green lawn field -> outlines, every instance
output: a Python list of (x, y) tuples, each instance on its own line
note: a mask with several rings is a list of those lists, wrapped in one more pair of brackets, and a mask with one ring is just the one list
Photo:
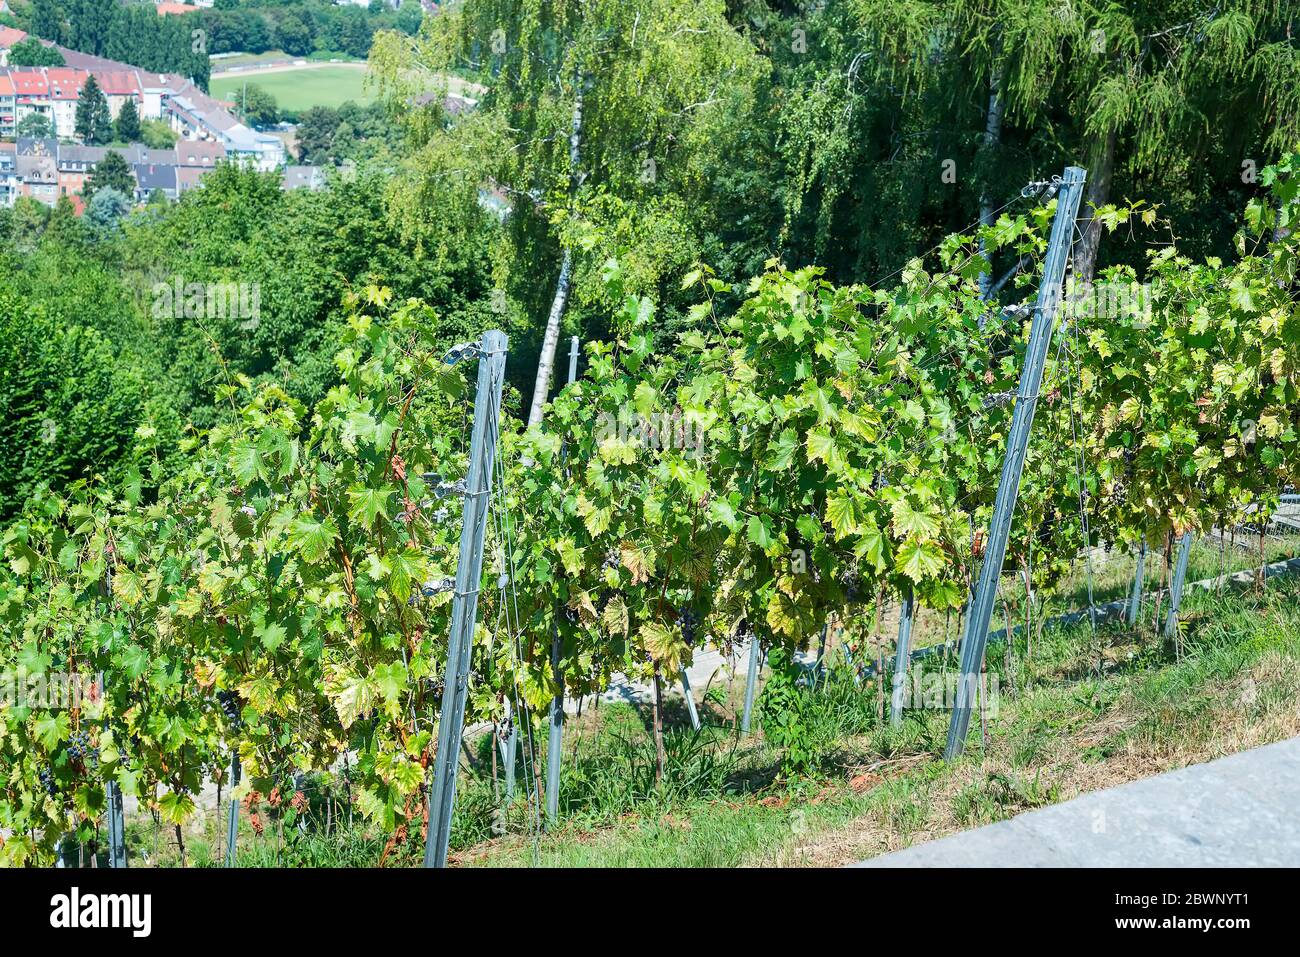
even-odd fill
[(269, 73), (245, 72), (212, 77), (210, 94), (222, 100), (237, 100), (245, 83), (258, 86), (274, 97), (281, 110), (300, 112), (314, 106), (336, 107), (347, 101), (367, 102), (372, 98), (364, 89), (365, 70), (353, 66), (332, 65), (314, 68), (303, 68)]

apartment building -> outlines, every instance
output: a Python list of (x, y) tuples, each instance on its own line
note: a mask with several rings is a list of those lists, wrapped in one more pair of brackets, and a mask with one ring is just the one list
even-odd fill
[(0, 71), (0, 138), (12, 139), (16, 134), (16, 93), (13, 81), (6, 73)]
[(10, 143), (0, 143), (0, 207), (11, 207), (20, 194), (21, 182), (17, 174), (16, 159), (16, 144)]
[(94, 75), (107, 100), (114, 120), (128, 100), (133, 102), (142, 119), (165, 120), (185, 142), (214, 144), (196, 149), (197, 166), (213, 166), (218, 155), (248, 163), (260, 171), (277, 171), (286, 164), (287, 152), (280, 138), (252, 130), (241, 122), (222, 103), (203, 92), (189, 80), (178, 75), (152, 73), (107, 59), (66, 51), (67, 67), (0, 67), (0, 136), (15, 136), (19, 124), (34, 112), (47, 117), (57, 138), (67, 140), (76, 138), (76, 109), (89, 76)]

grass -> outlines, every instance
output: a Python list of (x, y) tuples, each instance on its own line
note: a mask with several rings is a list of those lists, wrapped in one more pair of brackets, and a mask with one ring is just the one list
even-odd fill
[(1020, 646), (1010, 660), (989, 661), (1000, 691), (999, 709), (982, 744), (976, 721), (966, 757), (950, 765), (939, 761), (948, 715), (938, 709), (910, 712), (898, 731), (875, 719), (875, 707), (846, 707), (846, 699), (874, 700), (874, 684), (858, 689), (842, 670), (821, 693), (826, 713), (844, 717), (838, 729), (826, 734), (824, 764), (815, 775), (784, 777), (777, 755), (759, 740), (742, 746), (733, 758), (735, 772), (720, 793), (640, 807), (603, 824), (590, 816), (569, 819), (554, 833), (537, 836), (510, 834), (459, 853), (460, 864), (483, 866), (663, 866), (832, 865), (860, 859), (1004, 818), (1084, 793), (1300, 734), (1300, 585), (1290, 582), (1271, 587), (1265, 595), (1189, 595), (1180, 647), (1151, 635), (1108, 626), (1094, 637), (1087, 626), (1046, 632), (1030, 660)]
[[(1189, 558), (1187, 582), (1214, 578), (1223, 573), (1231, 573), (1260, 567), (1261, 557), (1257, 535), (1243, 534), (1228, 542), (1200, 535), (1195, 538)], [(1131, 590), (1136, 564), (1135, 556), (1125, 552), (1114, 550), (1105, 553), (1095, 552), (1091, 564), (1094, 601), (1099, 604), (1127, 598)], [(1060, 589), (1056, 603), (1069, 608), (1086, 607), (1088, 566), (1080, 559)], [(1266, 535), (1263, 550), (1263, 562), (1268, 563), (1300, 554), (1300, 533)], [(1148, 551), (1144, 572), (1144, 584), (1147, 591), (1167, 585), (1166, 579), (1169, 573), (1163, 552)], [(1176, 542), (1170, 561), (1177, 559)]]
[[(458, 789), (451, 859), (458, 866), (798, 866), (842, 864), (984, 824), (1085, 793), (1300, 734), (1300, 581), (1277, 579), (1263, 592), (1188, 594), (1179, 642), (1116, 625), (1044, 630), (1031, 653), (1019, 642), (1008, 655), (997, 645), (989, 653), (990, 709), (985, 738), (976, 719), (965, 757), (949, 765), (940, 760), (949, 715), (941, 706), (910, 709), (899, 729), (885, 722), (878, 682), (858, 682), (836, 654), (820, 681), (798, 685), (795, 700), (811, 760), (799, 770), (760, 733), (772, 696), (761, 696), (755, 735), (741, 737), (736, 719), (743, 682), (713, 687), (700, 707), (705, 726), (693, 732), (681, 700), (667, 702), (666, 780), (656, 785), (648, 713), (630, 706), (605, 703), (567, 720), (558, 824), (547, 833), (536, 827), (539, 786), (523, 746), (514, 800), (502, 808), (502, 776), (489, 735), (475, 741)], [(238, 863), (244, 866), (375, 866), (384, 854), (386, 838), (357, 814), (350, 815), (338, 780), (312, 776), (305, 787), (313, 800), (303, 830), (282, 825), (275, 812), (263, 808), (264, 832), (256, 835), (241, 813)], [(133, 866), (176, 865), (181, 860), (172, 830), (153, 826), (147, 818), (128, 821), (128, 840)], [(185, 833), (188, 866), (215, 866), (224, 855), (225, 804), (198, 817)], [(387, 852), (388, 866), (414, 866), (422, 857), (421, 835), (412, 832)], [(952, 672), (953, 663), (937, 656), (922, 663), (932, 676)], [(545, 755), (544, 730), (530, 752)]]
[(332, 65), (322, 67), (296, 69), (273, 73), (242, 72), (229, 75), (222, 74), (212, 77), (210, 88), (212, 97), (235, 102), (241, 94), (244, 84), (255, 85), (274, 97), (279, 109), (296, 114), (314, 106), (337, 107), (348, 100), (366, 104), (374, 97), (364, 89), (365, 70), (353, 66)]

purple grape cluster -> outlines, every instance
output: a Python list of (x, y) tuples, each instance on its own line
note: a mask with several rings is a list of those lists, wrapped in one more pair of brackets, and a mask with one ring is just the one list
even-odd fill
[(67, 743), (66, 748), (69, 759), (76, 761), (88, 759), (92, 756), (98, 758), (98, 750), (92, 747), (89, 733), (85, 730), (79, 730), (72, 733)]
[(678, 619), (685, 642), (689, 645), (694, 645), (696, 641), (699, 619), (697, 612), (687, 604), (678, 609)]
[(216, 694), (217, 701), (233, 730), (239, 730), (242, 726), (241, 711), (237, 697), (234, 693), (220, 689)]

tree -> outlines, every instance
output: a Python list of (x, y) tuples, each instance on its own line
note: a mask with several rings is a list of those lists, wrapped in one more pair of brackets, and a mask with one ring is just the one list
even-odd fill
[(141, 137), (141, 126), (139, 114), (135, 106), (133, 98), (128, 98), (121, 108), (114, 123), (117, 139), (127, 143), (133, 143), (139, 141)]
[(411, 174), (427, 184), (462, 177), (462, 163), (478, 163), (475, 191), (490, 178), (514, 203), (510, 232), (520, 285), (538, 286), (537, 262), (552, 263), (553, 289), (548, 302), (520, 289), (530, 308), (546, 314), (541, 344), (527, 343), (524, 350), (539, 349), (528, 422), (537, 423), (549, 393), (560, 327), (575, 287), (588, 303), (602, 300), (601, 265), (621, 247), (639, 244), (633, 292), (658, 291), (689, 271), (699, 248), (697, 210), (709, 205), (695, 172), (708, 154), (724, 155), (742, 130), (763, 68), (751, 44), (729, 24), (723, 0), (468, 0), (432, 19), (432, 29), (413, 40), (395, 32), (380, 32), (370, 58), (390, 103), (440, 88), (432, 73), (478, 64), (492, 74), (492, 91), (467, 120), (424, 127), (428, 145)]
[[(1119, 4), (1074, 0), (854, 0), (829, 6), (806, 22), (797, 14), (767, 26), (777, 74), (772, 87), (776, 135), (767, 139), (785, 208), (778, 241), (789, 258), (823, 263), (839, 281), (866, 280), (889, 273), (944, 234), (977, 219), (985, 223), (1024, 185), (1072, 162), (1089, 170), (1074, 264), (1081, 279), (1092, 273), (1103, 223), (1089, 212), (1117, 195), (1141, 196), (1160, 205), (1192, 253), (1224, 255), (1230, 251), (1232, 213), (1240, 203), (1242, 160), (1254, 156), (1259, 167), (1300, 135), (1300, 41), (1286, 6), (1242, 0), (1214, 4), (1167, 0)], [(791, 30), (805, 27), (807, 43), (800, 53), (789, 53)], [(991, 271), (1005, 276), (1019, 265), (1014, 258)], [(1145, 269), (1141, 254), (1129, 264)]]
[(108, 44), (115, 13), (118, 8), (117, 0), (70, 0), (66, 9), (68, 18), (67, 45), (74, 49), (95, 55), (104, 55)]
[(66, 64), (63, 56), (56, 48), (47, 46), (34, 37), (29, 37), (11, 46), (9, 53), (9, 65), (16, 67), (39, 67), (62, 66)]
[(82, 222), (71, 199), (65, 195), (59, 195), (45, 229), (44, 241), (56, 247), (67, 249), (81, 247), (86, 234)]
[(33, 197), (22, 196), (17, 198), (13, 207), (10, 228), (10, 237), (15, 248), (26, 255), (33, 252), (50, 219), (51, 211), (49, 207)]
[(141, 124), (141, 141), (148, 147), (154, 149), (166, 149), (175, 146), (179, 136), (166, 122), (159, 120), (144, 120)]
[(38, 139), (48, 138), (54, 136), (54, 130), (50, 119), (45, 113), (30, 113), (17, 124), (16, 132), (19, 137), (28, 137)]
[(54, 0), (35, 0), (32, 7), (30, 32), (36, 36), (52, 42), (57, 43), (61, 40), (63, 29), (61, 16)]
[(113, 187), (105, 186), (95, 192), (87, 205), (84, 216), (85, 224), (96, 238), (105, 238), (115, 233), (121, 220), (132, 209), (132, 199), (127, 195)]
[(259, 127), (271, 126), (279, 122), (279, 112), (275, 97), (256, 84), (247, 84), (241, 91), (237, 101), (243, 118), (252, 125)]
[(59, 486), (72, 479), (115, 467), (130, 457), (136, 428), (146, 419), (151, 385), (132, 358), (120, 355), (114, 344), (85, 324), (50, 315), (50, 310), (0, 287), (0, 367), (6, 371), (0, 383), (0, 398), (7, 412), (0, 426), (0, 501), (7, 510), (43, 481)]
[(112, 138), (113, 126), (109, 104), (94, 75), (91, 73), (81, 89), (75, 115), (75, 132), (85, 145), (96, 145), (108, 142)]
[(334, 162), (333, 145), (339, 122), (338, 111), (329, 107), (317, 106), (305, 110), (300, 117), (296, 133), (300, 162), (320, 165)]
[(417, 34), (423, 19), (423, 9), (418, 0), (403, 0), (396, 16), (396, 26), (400, 31), (409, 35)]
[(310, 53), (312, 49), (311, 34), (304, 22), (296, 13), (287, 13), (277, 24), (276, 33), (281, 49), (293, 56), (305, 56)]
[(136, 188), (135, 178), (130, 167), (120, 152), (112, 150), (96, 166), (84, 186), (82, 195), (89, 202), (101, 188), (111, 188), (126, 196), (133, 196)]

